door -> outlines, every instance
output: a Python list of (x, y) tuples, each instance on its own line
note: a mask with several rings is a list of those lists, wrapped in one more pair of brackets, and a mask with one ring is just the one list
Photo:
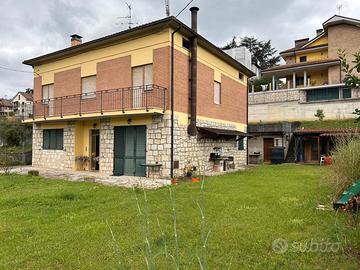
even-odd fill
[(49, 86), (48, 95), (49, 100), (48, 107), (49, 105), (48, 110), (48, 114), (49, 116), (53, 116), (54, 114), (54, 89), (53, 84), (50, 88)]
[(91, 142), (90, 141), (91, 149), (91, 170), (99, 170), (99, 162), (100, 144), (100, 137), (99, 130), (91, 130), (90, 138)]
[(271, 162), (271, 147), (275, 146), (274, 145), (274, 138), (264, 138), (264, 162), (269, 163)]
[(144, 166), (140, 165), (146, 163), (146, 126), (127, 126), (125, 127), (115, 127), (114, 132), (114, 175), (145, 176), (146, 171)]

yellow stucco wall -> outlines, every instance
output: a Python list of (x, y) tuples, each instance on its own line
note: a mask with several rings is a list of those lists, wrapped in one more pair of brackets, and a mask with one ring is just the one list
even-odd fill
[(37, 74), (42, 76), (42, 85), (50, 84), (54, 82), (54, 73), (74, 68), (81, 67), (81, 76), (84, 77), (94, 75), (96, 74), (96, 67), (97, 63), (103, 61), (125, 56), (131, 56), (131, 65), (136, 66), (151, 63), (153, 62), (153, 49), (160, 48), (169, 45), (169, 29), (166, 29), (156, 34), (153, 34), (104, 48), (95, 49), (91, 51), (42, 65), (34, 67)]
[(311, 47), (322, 45), (327, 45), (328, 43), (328, 38), (327, 34), (322, 37), (316, 40), (315, 40), (307, 45), (306, 47), (310, 48)]
[(296, 55), (296, 62), (299, 63), (300, 61), (300, 57), (303, 56), (307, 56), (307, 62), (315, 61), (324, 60), (328, 59), (328, 54), (327, 49), (325, 49), (320, 51), (314, 52), (304, 53), (300, 53)]
[(313, 71), (308, 74), (311, 76), (310, 82), (311, 80), (311, 86), (314, 86), (325, 85), (323, 84), (328, 83), (328, 71), (326, 70), (321, 70), (317, 71)]

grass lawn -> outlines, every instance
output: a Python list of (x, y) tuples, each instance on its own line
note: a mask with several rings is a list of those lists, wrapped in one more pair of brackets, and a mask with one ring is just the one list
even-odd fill
[(303, 127), (306, 129), (310, 129), (329, 128), (360, 128), (360, 122), (356, 122), (356, 118), (352, 119), (333, 120), (313, 121), (303, 121), (301, 125)]
[[(175, 201), (179, 256), (176, 256), (176, 245), (174, 239), (172, 201), (169, 196), (169, 188), (146, 192), (148, 204), (144, 202), (143, 191), (102, 186), (91, 183), (77, 183), (59, 180), (45, 180), (39, 177), (23, 176), (0, 176), (0, 269), (146, 269), (145, 258), (146, 253), (145, 240), (147, 234), (151, 248), (151, 254), (156, 255), (155, 263), (158, 269), (174, 269), (170, 255), (167, 259), (162, 253), (165, 248), (179, 261), (180, 269), (200, 269), (197, 256), (204, 265), (205, 255), (201, 240), (207, 239), (206, 265), (208, 269), (234, 269), (359, 269), (360, 227), (350, 229), (347, 215), (331, 211), (315, 210), (318, 203), (330, 205), (330, 188), (325, 179), (329, 168), (314, 166), (290, 165), (258, 167), (247, 171), (222, 176), (206, 178), (204, 192), (200, 192), (200, 184), (185, 183), (171, 188)], [(286, 240), (290, 249), (281, 255), (273, 251), (272, 242), (279, 238)], [(335, 249), (340, 246), (337, 252), (315, 251), (316, 242)], [(139, 215), (135, 196), (139, 199), (140, 209), (144, 215)], [(205, 218), (202, 224), (200, 207), (203, 211)], [(339, 243), (330, 246), (325, 243)], [(147, 219), (149, 226), (144, 225)]]

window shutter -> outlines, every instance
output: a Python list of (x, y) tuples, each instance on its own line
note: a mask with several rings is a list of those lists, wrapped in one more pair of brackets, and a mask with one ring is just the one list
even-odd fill
[(96, 76), (92, 76), (88, 77), (82, 78), (82, 97), (85, 98), (92, 98), (96, 96)]
[(139, 86), (143, 86), (143, 68), (142, 66), (140, 67), (134, 67), (132, 70), (132, 74), (133, 86), (135, 87)]
[(63, 130), (61, 129), (57, 130), (56, 131), (56, 149), (62, 150), (63, 148)]
[(43, 101), (45, 101), (49, 99), (49, 85), (44, 85), (46, 86), (42, 86), (42, 97)]
[(244, 143), (244, 138), (242, 138), (238, 140), (238, 150), (245, 150)]
[(153, 84), (153, 75), (152, 64), (148, 65), (145, 65), (144, 68), (145, 71), (144, 82), (145, 85), (149, 85)]
[(216, 104), (220, 104), (221, 100), (221, 87), (220, 83), (215, 81), (214, 84), (214, 103)]
[(43, 130), (43, 149), (49, 149), (50, 147), (50, 137), (49, 130)]

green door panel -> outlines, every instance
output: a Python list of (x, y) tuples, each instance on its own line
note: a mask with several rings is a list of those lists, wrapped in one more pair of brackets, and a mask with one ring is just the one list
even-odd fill
[(146, 172), (144, 167), (140, 165), (146, 162), (146, 126), (127, 126), (125, 127), (114, 127), (114, 175), (145, 176)]

